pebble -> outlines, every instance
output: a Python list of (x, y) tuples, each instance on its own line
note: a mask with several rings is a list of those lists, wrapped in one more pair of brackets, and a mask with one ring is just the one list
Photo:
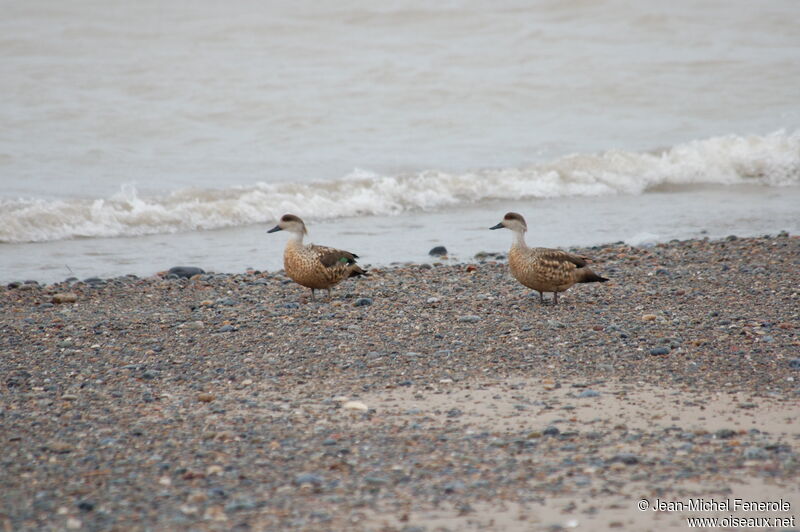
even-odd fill
[(747, 447), (743, 453), (744, 458), (750, 460), (765, 460), (769, 458), (769, 453), (764, 449), (760, 447)]
[(371, 298), (361, 297), (363, 298), (359, 298), (354, 302), (354, 306), (359, 307), (372, 305), (373, 301)]
[(734, 437), (737, 433), (737, 432), (731, 429), (718, 429), (714, 434), (716, 438), (721, 439), (729, 439)]
[(586, 389), (581, 392), (578, 396), (580, 398), (592, 398), (601, 396), (600, 392), (590, 389)]
[(654, 314), (645, 314), (640, 318), (644, 321), (653, 321), (657, 319), (657, 316)]
[(431, 256), (446, 256), (448, 253), (446, 247), (442, 246), (437, 246), (433, 248), (427, 253)]
[(665, 355), (669, 354), (670, 350), (670, 348), (665, 346), (660, 346), (662, 347), (658, 347), (650, 349), (649, 353), (654, 356), (661, 355)]
[(457, 321), (461, 323), (475, 323), (480, 321), (481, 319), (479, 316), (475, 315), (464, 315), (466, 316), (462, 316), (458, 317)]
[(632, 453), (619, 453), (612, 458), (612, 462), (619, 462), (628, 465), (634, 465), (639, 463), (639, 457)]
[(800, 358), (793, 358), (795, 359), (791, 359), (788, 363), (788, 365), (791, 369), (795, 369), (800, 370)]
[(201, 393), (197, 395), (197, 400), (201, 402), (206, 402), (206, 403), (214, 401), (216, 398), (216, 396), (210, 393)]
[(190, 278), (196, 275), (200, 275), (206, 273), (203, 269), (196, 267), (180, 266), (176, 266), (169, 269), (167, 273), (170, 275), (174, 275), (181, 278)]
[(312, 473), (302, 473), (295, 476), (294, 482), (298, 485), (308, 485), (321, 486), (325, 481), (324, 476)]
[(56, 304), (73, 303), (77, 302), (78, 297), (75, 293), (69, 292), (67, 293), (57, 293), (52, 296), (51, 302)]
[(360, 401), (347, 401), (343, 403), (342, 408), (349, 410), (363, 411), (367, 411), (368, 409), (367, 405)]

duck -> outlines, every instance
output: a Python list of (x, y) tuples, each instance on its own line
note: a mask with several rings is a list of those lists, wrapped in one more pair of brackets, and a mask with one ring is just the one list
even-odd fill
[(286, 231), (291, 234), (284, 251), (284, 268), (286, 273), (293, 281), (311, 290), (311, 299), (315, 300), (315, 290), (327, 289), (329, 300), (331, 297), (331, 288), (349, 277), (368, 276), (367, 272), (355, 263), (359, 255), (335, 248), (310, 244), (303, 245), (304, 236), (308, 234), (306, 226), (302, 219), (292, 214), (284, 214), (277, 225), (266, 232), (273, 233), (280, 231)]
[(568, 289), (577, 283), (606, 282), (610, 280), (593, 272), (587, 265), (591, 259), (556, 249), (536, 247), (532, 248), (525, 243), (526, 222), (522, 215), (514, 212), (508, 212), (501, 222), (489, 229), (494, 230), (504, 228), (513, 231), (514, 239), (508, 257), (509, 266), (513, 277), (523, 285), (539, 292), (541, 302), (544, 303), (544, 292), (553, 292), (553, 305), (558, 304), (558, 293)]

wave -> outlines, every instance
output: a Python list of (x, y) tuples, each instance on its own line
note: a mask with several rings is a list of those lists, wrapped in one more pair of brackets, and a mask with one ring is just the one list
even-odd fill
[(724, 136), (684, 143), (658, 152), (643, 153), (614, 150), (598, 154), (569, 155), (550, 162), (518, 168), (490, 169), (456, 174), (431, 170), (385, 177), (360, 169), (338, 180), (306, 183), (260, 183), (223, 189), (181, 189), (162, 196), (140, 197), (134, 186), (126, 185), (113, 197), (93, 199), (0, 199), (0, 242), (11, 243), (49, 241), (85, 237), (115, 237), (214, 229), (271, 222), (287, 211), (311, 219), (394, 214), (412, 210), (427, 210), (491, 200), (509, 200), (618, 194), (641, 194), (660, 186), (700, 184), (786, 186), (800, 184), (800, 131), (789, 134), (783, 131), (764, 136)]

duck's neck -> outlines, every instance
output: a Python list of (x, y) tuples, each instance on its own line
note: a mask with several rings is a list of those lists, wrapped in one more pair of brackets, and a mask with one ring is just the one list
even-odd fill
[(525, 241), (524, 232), (522, 231), (514, 231), (513, 234), (512, 248), (517, 247), (524, 249), (528, 247)]
[(303, 245), (304, 233), (302, 232), (291, 232), (290, 237), (287, 243), (287, 246), (297, 247), (301, 247)]

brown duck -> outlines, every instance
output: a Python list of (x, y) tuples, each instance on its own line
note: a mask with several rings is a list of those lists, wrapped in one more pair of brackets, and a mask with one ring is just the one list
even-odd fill
[(576, 283), (605, 282), (609, 280), (598, 275), (588, 268), (588, 258), (580, 256), (556, 249), (542, 248), (529, 248), (525, 242), (524, 234), (527, 230), (527, 225), (523, 217), (519, 213), (508, 212), (502, 221), (489, 229), (508, 228), (514, 232), (514, 240), (508, 256), (510, 270), (513, 276), (523, 285), (539, 292), (541, 301), (544, 302), (544, 292), (550, 292), (554, 294), (553, 303), (558, 304), (558, 293), (566, 290)]
[(310, 289), (313, 301), (316, 289), (326, 289), (330, 299), (331, 293), (331, 287), (348, 278), (368, 274), (356, 262), (358, 256), (352, 253), (334, 248), (311, 244), (303, 245), (303, 239), (307, 232), (304, 222), (297, 216), (290, 214), (285, 214), (277, 225), (267, 232), (271, 233), (283, 230), (287, 231), (292, 235), (286, 246), (284, 253), (284, 268), (287, 275), (297, 283)]

